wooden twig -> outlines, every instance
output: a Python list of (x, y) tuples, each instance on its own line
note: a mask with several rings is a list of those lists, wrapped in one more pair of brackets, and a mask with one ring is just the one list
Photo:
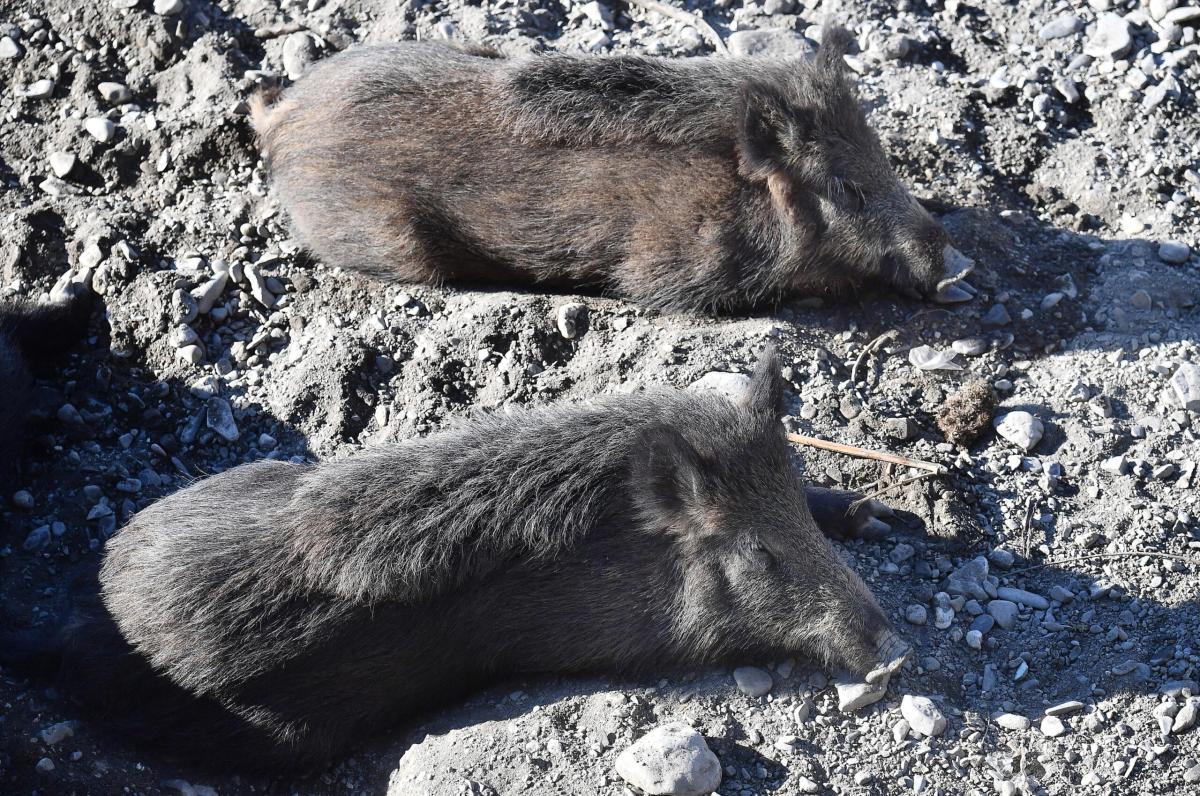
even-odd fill
[(921, 469), (939, 475), (946, 472), (946, 468), (942, 465), (880, 451), (875, 451), (854, 446), (829, 441), (817, 438), (788, 433), (786, 438), (792, 443), (843, 454), (854, 457), (868, 459)]
[[(929, 471), (925, 471), (918, 474), (914, 475), (867, 493), (861, 498), (853, 502), (850, 507), (849, 513), (852, 513), (868, 501), (884, 494), (908, 485), (912, 483), (942, 475), (944, 473)], [(870, 489), (881, 482), (877, 481), (866, 489)]]
[(1196, 563), (1191, 559), (1183, 555), (1146, 551), (1128, 551), (1124, 552), (1093, 554), (1063, 559), (1050, 560), (1042, 563), (1012, 570), (1010, 572), (1024, 572), (1057, 565), (1074, 563), (1097, 559), (1112, 559), (1146, 557), (1170, 560), (1178, 560), (1187, 563)]
[(1030, 555), (1031, 542), (1030, 538), (1032, 514), (1034, 506), (1034, 500), (1030, 499), (1027, 503), (1023, 523), (1024, 549), (1024, 556), (1028, 559)]
[(858, 382), (857, 374), (860, 368), (864, 363), (869, 355), (882, 346), (884, 342), (892, 339), (898, 336), (899, 332), (895, 330), (890, 330), (880, 335), (868, 343), (862, 350), (858, 356), (852, 368), (850, 375), (850, 380), (853, 384)]
[(694, 27), (704, 35), (718, 52), (724, 55), (729, 55), (728, 48), (719, 33), (701, 16), (656, 0), (626, 0), (628, 4), (640, 6), (645, 9)]

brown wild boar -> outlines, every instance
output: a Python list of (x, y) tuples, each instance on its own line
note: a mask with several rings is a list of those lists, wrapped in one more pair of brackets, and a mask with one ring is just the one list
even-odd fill
[(449, 431), (312, 466), (262, 461), (209, 477), (144, 509), (109, 541), (100, 578), (105, 610), (89, 618), (77, 616), (51, 637), (12, 634), (0, 639), (0, 656), (44, 663), (57, 655), (68, 665), (67, 682), (89, 698), (110, 698), (110, 724), (199, 758), (245, 768), (317, 767), (361, 737), (500, 677), (535, 673), (634, 673), (801, 653), (877, 680), (898, 669), (908, 653), (869, 591), (823, 536), (887, 531), (878, 502), (851, 513), (853, 494), (806, 487), (793, 466), (780, 418), (783, 387), (772, 351), (761, 359), (744, 398), (668, 391), (485, 417)]
[(842, 58), (851, 37), (843, 28), (831, 28), (818, 55), (812, 59), (710, 58), (667, 59), (637, 56), (539, 55), (508, 59), (484, 50), (412, 42), (355, 48), (322, 62), (286, 91), (256, 97), (252, 117), (279, 196), (300, 241), (326, 263), (408, 281), (469, 281), (607, 289), (653, 308), (726, 312), (767, 305), (791, 293), (834, 294), (883, 285), (952, 302), (971, 298), (959, 281), (972, 262), (952, 247), (945, 232), (899, 181), (857, 101)]

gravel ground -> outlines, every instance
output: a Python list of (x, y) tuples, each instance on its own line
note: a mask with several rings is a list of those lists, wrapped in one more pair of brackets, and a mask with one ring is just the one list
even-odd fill
[[(28, 455), (0, 505), (0, 599), (7, 622), (33, 626), (62, 610), (71, 579), (96, 567), (105, 541), (134, 511), (197, 477), (265, 456), (294, 460), (346, 455), (367, 444), (425, 434), (473, 411), (577, 399), (664, 383), (685, 387), (712, 371), (745, 372), (762, 341), (777, 340), (789, 365), (794, 431), (943, 463), (950, 475), (899, 486), (886, 495), (906, 518), (892, 540), (846, 544), (845, 551), (917, 651), (879, 700), (852, 710), (850, 689), (803, 661), (746, 661), (739, 671), (664, 672), (644, 682), (581, 678), (512, 682), (397, 727), (324, 774), (292, 781), (253, 780), (148, 758), (112, 739), (45, 684), (0, 671), (0, 789), (7, 793), (152, 793), (627, 794), (666, 742), (692, 744), (691, 775), (714, 774), (705, 747), (720, 760), (720, 794), (1195, 793), (1200, 787), (1200, 604), (1196, 474), (1200, 413), (1200, 118), (1197, 102), (1200, 7), (1192, 0), (1001, 3), (997, 0), (692, 3), (738, 52), (803, 50), (810, 26), (832, 15), (856, 31), (861, 51), (848, 59), (895, 165), (917, 194), (944, 202), (944, 225), (978, 265), (976, 300), (949, 309), (885, 295), (829, 306), (799, 299), (768, 314), (723, 319), (654, 315), (610, 298), (377, 284), (310, 260), (290, 241), (245, 120), (247, 97), (263, 79), (295, 79), (309, 62), (360, 41), (449, 38), (490, 43), (508, 52), (547, 49), (707, 54), (712, 46), (684, 23), (620, 4), (363, 0), (0, 0), (0, 295), (41, 293), (71, 266), (92, 266), (101, 303), (84, 346), (41, 382)], [(874, 463), (804, 450), (805, 469), (813, 482), (859, 489), (905, 478)], [(959, 434), (988, 405), (986, 389), (947, 405), (964, 385), (981, 379), (996, 394), (995, 419), (974, 442)], [(563, 311), (582, 321), (570, 338), (559, 327)], [(637, 738), (679, 721), (658, 734), (618, 763)]]

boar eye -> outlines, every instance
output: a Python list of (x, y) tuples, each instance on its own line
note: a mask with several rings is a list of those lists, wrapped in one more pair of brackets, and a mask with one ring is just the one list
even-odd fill
[(776, 560), (772, 553), (759, 543), (754, 543), (749, 545), (746, 552), (746, 556), (750, 563), (760, 570), (769, 570), (775, 566)]

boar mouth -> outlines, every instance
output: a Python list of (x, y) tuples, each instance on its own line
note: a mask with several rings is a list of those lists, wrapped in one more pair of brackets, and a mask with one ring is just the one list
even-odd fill
[(944, 304), (965, 302), (972, 299), (976, 291), (965, 279), (974, 269), (974, 261), (967, 257), (951, 245), (947, 244), (943, 250), (944, 271), (945, 277), (937, 283), (932, 297), (935, 302)]
[(865, 682), (870, 683), (884, 681), (901, 668), (912, 652), (912, 648), (893, 631), (889, 629), (879, 634), (876, 641), (875, 650), (875, 659), (880, 664), (865, 676)]

